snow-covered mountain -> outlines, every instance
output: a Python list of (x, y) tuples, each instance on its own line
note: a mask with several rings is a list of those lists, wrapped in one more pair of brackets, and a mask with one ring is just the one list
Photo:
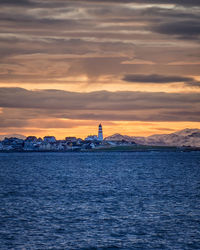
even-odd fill
[(174, 133), (168, 134), (158, 134), (147, 137), (139, 137), (129, 136), (125, 135), (115, 134), (104, 139), (107, 140), (119, 141), (123, 140), (130, 141), (128, 142), (133, 141), (138, 144), (146, 145), (167, 146), (185, 146), (200, 147), (200, 129), (183, 129), (185, 130), (178, 131)]
[(105, 138), (105, 140), (112, 141), (120, 141), (124, 140), (130, 142), (134, 141), (133, 140), (133, 137), (125, 135), (122, 135), (117, 133), (115, 134), (114, 134), (111, 136)]

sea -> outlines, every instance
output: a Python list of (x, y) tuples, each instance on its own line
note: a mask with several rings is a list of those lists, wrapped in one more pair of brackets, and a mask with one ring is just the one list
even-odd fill
[(102, 152), (30, 153), (0, 153), (0, 249), (34, 249), (89, 249), (93, 250), (98, 249), (174, 249), (200, 249), (200, 152), (153, 152)]

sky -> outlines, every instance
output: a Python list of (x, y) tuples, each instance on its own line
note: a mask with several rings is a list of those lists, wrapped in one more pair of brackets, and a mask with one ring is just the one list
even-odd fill
[(172, 133), (185, 128), (200, 128), (200, 0), (29, 0), (0, 0), (0, 134), (13, 134), (34, 135), (42, 137), (46, 135), (53, 135), (60, 139), (70, 136), (85, 137), (92, 134), (97, 134), (97, 125), (102, 122), (104, 137), (117, 133), (133, 136), (146, 136), (154, 134)]

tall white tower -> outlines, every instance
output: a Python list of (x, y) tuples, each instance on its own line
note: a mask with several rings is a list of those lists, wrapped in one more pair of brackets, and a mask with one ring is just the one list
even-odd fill
[(103, 141), (103, 133), (102, 126), (103, 125), (99, 124), (98, 135), (98, 139), (99, 141)]

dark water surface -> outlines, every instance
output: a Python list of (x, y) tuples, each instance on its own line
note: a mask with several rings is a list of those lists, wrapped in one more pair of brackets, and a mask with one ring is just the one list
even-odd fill
[(1, 214), (0, 223), (0, 249), (6, 249), (182, 249), (200, 249), (200, 152), (138, 152), (126, 153), (109, 152), (105, 153), (0, 153), (0, 210)]

